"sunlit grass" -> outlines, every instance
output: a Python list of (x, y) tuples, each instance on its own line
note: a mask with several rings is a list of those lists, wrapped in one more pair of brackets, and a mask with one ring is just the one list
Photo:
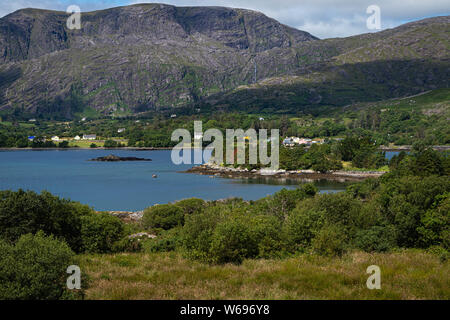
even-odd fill
[(77, 141), (75, 140), (69, 142), (69, 146), (71, 147), (90, 148), (91, 144), (94, 144), (98, 147), (103, 147), (104, 143), (104, 141), (98, 141), (80, 140)]
[[(241, 265), (216, 265), (212, 266), (184, 259), (179, 253), (145, 254), (81, 255), (81, 269), (89, 275), (91, 284), (87, 292), (87, 299), (450, 299), (450, 273), (449, 262), (441, 262), (438, 257), (418, 250), (408, 250), (394, 253), (374, 254), (355, 252), (340, 258), (329, 258), (312, 255), (304, 255), (283, 260), (247, 260)], [(381, 268), (381, 290), (369, 290), (365, 285), (369, 276), (366, 272), (367, 267), (374, 264)]]

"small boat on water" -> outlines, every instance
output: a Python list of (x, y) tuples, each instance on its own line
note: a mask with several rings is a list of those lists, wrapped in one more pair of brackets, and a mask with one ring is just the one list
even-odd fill
[(152, 178), (156, 179), (158, 177), (155, 173), (154, 175), (153, 173)]

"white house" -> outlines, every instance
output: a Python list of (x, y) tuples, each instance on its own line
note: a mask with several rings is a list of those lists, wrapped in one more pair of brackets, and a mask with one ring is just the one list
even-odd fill
[(78, 135), (74, 137), (74, 140), (78, 140), (77, 141), (82, 139), (80, 137), (80, 135), (79, 137)]
[(178, 116), (176, 114), (172, 114), (171, 117), (172, 118), (176, 118)]
[(54, 136), (50, 139), (53, 141), (60, 141), (60, 138), (58, 136)]
[(83, 140), (96, 140), (96, 138), (97, 138), (95, 134), (89, 134), (87, 135), (83, 135)]
[(310, 145), (312, 141), (311, 139), (303, 138), (299, 139), (299, 140), (298, 144), (303, 145), (303, 144), (306, 145)]
[(283, 145), (286, 146), (294, 146), (295, 144), (292, 138), (287, 138), (283, 140)]
[(124, 128), (120, 128), (116, 131), (119, 133), (123, 133), (126, 129)]

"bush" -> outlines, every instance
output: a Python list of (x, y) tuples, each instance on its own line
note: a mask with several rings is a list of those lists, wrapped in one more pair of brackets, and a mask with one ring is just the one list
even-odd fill
[(187, 199), (176, 202), (176, 206), (180, 207), (185, 215), (190, 215), (196, 213), (202, 212), (206, 204), (205, 200), (200, 199), (192, 198), (191, 199)]
[(218, 224), (212, 237), (210, 252), (210, 255), (212, 262), (221, 264), (228, 263), (233, 263), (240, 264), (244, 259), (257, 257), (258, 252), (258, 245), (254, 238), (251, 235), (250, 228), (245, 224), (240, 221), (232, 220)]
[(143, 249), (145, 252), (149, 252), (153, 253), (158, 252), (167, 252), (174, 251), (180, 244), (180, 232), (181, 228), (173, 228), (173, 229), (160, 233), (157, 238), (153, 239), (145, 239), (142, 244)]
[(123, 236), (124, 227), (119, 218), (106, 214), (93, 214), (82, 217), (82, 232), (81, 230), (82, 237), (83, 251), (91, 253), (107, 253), (113, 251), (115, 242), (119, 241)]
[(270, 258), (279, 257), (283, 254), (284, 248), (281, 236), (282, 223), (279, 219), (273, 216), (258, 215), (250, 218), (248, 222), (244, 222), (250, 227), (251, 239), (258, 244), (258, 252), (257, 257), (262, 258)]
[(345, 228), (347, 233), (350, 235), (355, 231), (357, 227), (362, 227), (365, 223), (365, 218), (362, 208), (361, 202), (344, 193), (339, 193), (335, 194), (325, 194), (318, 197), (316, 206), (317, 210), (325, 211), (325, 220), (330, 224), (337, 224)]
[(318, 189), (314, 184), (310, 183), (305, 183), (307, 184), (302, 185), (300, 189), (301, 190), (302, 190), (305, 195), (309, 197), (313, 197), (314, 196), (318, 193)]
[(285, 234), (289, 251), (294, 252), (298, 250), (301, 251), (310, 246), (312, 240), (321, 228), (324, 222), (325, 212), (312, 208), (313, 209), (303, 208), (296, 208), (286, 221), (285, 228)]
[(29, 234), (21, 236), (15, 245), (10, 245), (4, 241), (0, 241), (0, 299), (29, 300), (53, 300), (60, 299), (68, 295), (66, 281), (69, 275), (66, 272), (67, 268), (74, 263), (74, 254), (66, 243), (55, 239), (53, 236), (46, 237), (43, 232), (39, 232), (35, 235)]
[(64, 239), (67, 243), (74, 251), (79, 252), (82, 246), (81, 231), (81, 216), (93, 212), (89, 207), (63, 199), (58, 198), (45, 191), (39, 195), (34, 192), (20, 190), (16, 192), (6, 191), (0, 191), (0, 230), (2, 230), (0, 237), (11, 243), (15, 242), (21, 235), (30, 233), (34, 234), (40, 230), (47, 234), (53, 234), (55, 237)]
[(206, 262), (210, 262), (210, 257), (209, 257), (212, 238), (216, 225), (225, 219), (222, 215), (225, 210), (224, 205), (207, 208), (203, 213), (191, 215), (186, 217), (186, 222), (181, 230), (180, 235), (181, 245), (186, 254), (189, 258), (196, 259)]
[(177, 226), (180, 226), (184, 224), (184, 214), (183, 209), (176, 205), (170, 204), (165, 204), (163, 205), (158, 205), (148, 208), (144, 211), (143, 222), (144, 227), (149, 228), (161, 228), (165, 230), (168, 230)]
[(106, 140), (104, 143), (104, 147), (107, 148), (115, 148), (119, 145), (118, 144), (116, 141), (112, 140)]
[(345, 252), (346, 246), (346, 238), (347, 238), (343, 229), (335, 225), (327, 225), (320, 230), (312, 242), (312, 247), (314, 251), (318, 254), (326, 256), (341, 256)]
[(127, 236), (118, 241), (114, 242), (112, 246), (111, 251), (116, 253), (125, 252), (140, 252), (142, 249), (142, 244), (140, 240), (135, 238), (130, 238)]
[(421, 218), (420, 225), (417, 229), (420, 236), (419, 241), (420, 245), (426, 248), (435, 245), (443, 245), (448, 247), (448, 234), (450, 230), (450, 193), (447, 192), (446, 194), (437, 196), (433, 205), (434, 208), (427, 211), (425, 213)]
[(61, 148), (68, 148), (69, 146), (69, 142), (67, 141), (63, 141), (59, 143), (58, 147)]
[(396, 246), (396, 241), (395, 228), (392, 226), (374, 226), (370, 228), (365, 230), (361, 230), (357, 232), (355, 240), (355, 246), (367, 252), (383, 252), (388, 251), (392, 249)]

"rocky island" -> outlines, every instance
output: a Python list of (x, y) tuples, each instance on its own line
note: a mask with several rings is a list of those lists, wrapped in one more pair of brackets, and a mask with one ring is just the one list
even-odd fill
[(90, 161), (108, 162), (112, 162), (131, 161), (153, 161), (150, 159), (141, 158), (133, 157), (121, 157), (114, 155), (107, 155), (109, 156), (100, 157), (89, 160)]

